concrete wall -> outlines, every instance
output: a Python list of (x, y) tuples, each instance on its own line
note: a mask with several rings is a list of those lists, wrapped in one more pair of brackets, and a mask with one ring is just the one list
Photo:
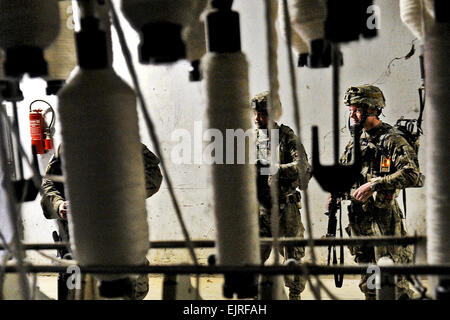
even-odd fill
[[(188, 81), (188, 64), (184, 61), (171, 66), (146, 66), (138, 64), (136, 50), (139, 37), (123, 18), (122, 20), (128, 43), (134, 55), (135, 63), (151, 116), (155, 124), (173, 184), (189, 231), (193, 239), (213, 239), (215, 230), (211, 187), (208, 167), (202, 164), (176, 165), (171, 160), (171, 152), (178, 142), (170, 139), (175, 129), (186, 129), (194, 136), (195, 127), (206, 126), (204, 82), (192, 83)], [(396, 57), (404, 56), (410, 49), (413, 36), (400, 21), (398, 1), (380, 0), (375, 2), (381, 8), (381, 28), (375, 40), (363, 40), (341, 46), (345, 61), (341, 75), (341, 92), (351, 85), (375, 82), (385, 71), (389, 62)], [(322, 161), (329, 164), (332, 160), (331, 107), (331, 69), (312, 70), (308, 69), (296, 69), (302, 118), (301, 125), (303, 142), (309, 155), (311, 154), (311, 127), (319, 124), (321, 141)], [(264, 13), (263, 0), (236, 0), (233, 8), (240, 13), (242, 45), (250, 63), (250, 95), (268, 89)], [(402, 115), (417, 118), (418, 112), (419, 61), (417, 52), (408, 60), (398, 60), (393, 63), (389, 74), (382, 77), (378, 84), (384, 92), (387, 100), (383, 121), (392, 123)], [(147, 202), (148, 218), (152, 240), (184, 239), (164, 182), (160, 191)], [(51, 242), (51, 232), (55, 223), (44, 219), (37, 201), (23, 205), (25, 241), (42, 242)], [(407, 226), (410, 233), (425, 234), (425, 194), (423, 189), (408, 190), (408, 209)], [(321, 237), (326, 233), (327, 219), (323, 214), (327, 194), (321, 190), (313, 178), (308, 189), (313, 223), (314, 237)], [(280, 121), (295, 129), (284, 42), (280, 40), (279, 59), (281, 98), (284, 111)], [(56, 98), (44, 96), (44, 85), (38, 80), (29, 80), (22, 83), (26, 99), (20, 106), (22, 135), (26, 144), (28, 137), (27, 107), (33, 98), (44, 98), (56, 106)], [(151, 250), (151, 256), (153, 263), (175, 263), (189, 260), (186, 250)], [(114, 66), (119, 74), (126, 80), (130, 79), (114, 34)], [(152, 148), (145, 124), (140, 120), (141, 141)], [(419, 156), (423, 173), (425, 169), (424, 155), (427, 147), (423, 144)], [(342, 128), (346, 125), (346, 107), (342, 104), (340, 122)], [(349, 138), (348, 129), (342, 129), (341, 150)], [(202, 263), (213, 250), (198, 250)], [(326, 248), (318, 250), (320, 262), (326, 263)], [(42, 258), (36, 255), (29, 255), (33, 261), (44, 262)], [(192, 146), (192, 157), (202, 150)], [(49, 160), (49, 154), (41, 158), (42, 166)], [(310, 259), (308, 251), (305, 259)], [(305, 222), (304, 211), (301, 217)], [(61, 140), (57, 134), (56, 142)]]

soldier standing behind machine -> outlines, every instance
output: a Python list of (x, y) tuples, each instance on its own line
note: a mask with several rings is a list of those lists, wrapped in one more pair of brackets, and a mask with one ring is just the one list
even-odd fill
[[(350, 117), (353, 121), (353, 125), (360, 125), (363, 129), (360, 139), (362, 162), (362, 168), (359, 181), (354, 185), (351, 191), (351, 204), (349, 208), (349, 226), (345, 229), (350, 236), (407, 236), (402, 212), (396, 200), (400, 190), (409, 187), (417, 187), (422, 185), (417, 157), (413, 148), (396, 128), (378, 119), (385, 105), (385, 98), (380, 88), (370, 85), (363, 85), (348, 88), (345, 94), (344, 103), (350, 108)], [(356, 247), (349, 248), (357, 263), (371, 264), (375, 263), (381, 258), (386, 256), (396, 263), (412, 263), (412, 252), (410, 247), (403, 246)], [(404, 277), (399, 277), (397, 284), (397, 299), (409, 299), (412, 295), (409, 285)], [(368, 288), (367, 279), (369, 275), (361, 275), (360, 288), (368, 300), (375, 299), (376, 293), (374, 288)], [(342, 165), (352, 163), (353, 140), (347, 145), (341, 160)]]
[[(54, 231), (53, 236), (55, 241), (70, 242), (67, 218), (69, 203), (66, 199), (63, 182), (55, 182), (49, 179), (43, 179), (42, 186), (43, 193), (42, 194), (41, 204), (44, 215), (47, 219), (57, 219), (57, 222), (59, 234)], [(144, 163), (146, 187), (146, 197), (149, 198), (159, 190), (162, 180), (162, 175), (158, 165), (160, 161), (157, 156), (150, 151), (146, 146), (142, 144), (142, 151)], [(137, 277), (133, 290), (128, 299), (135, 300), (142, 300), (148, 292), (148, 275), (144, 274)], [(62, 158), (63, 146), (61, 143), (48, 165), (46, 171), (46, 175), (62, 176)], [(66, 283), (66, 276), (70, 276), (70, 274), (60, 274), (58, 281), (58, 299), (61, 300), (71, 299), (75, 290), (68, 290)], [(58, 255), (62, 258), (71, 258), (70, 252), (66, 250), (60, 250)], [(144, 263), (148, 264), (147, 259)]]
[[(252, 108), (254, 112), (254, 121), (257, 127), (257, 138), (256, 142), (257, 152), (257, 180), (259, 207), (260, 237), (271, 237), (271, 204), (270, 185), (274, 176), (266, 174), (262, 169), (267, 169), (271, 165), (271, 152), (277, 152), (279, 166), (275, 174), (278, 182), (279, 214), (279, 223), (280, 237), (304, 237), (304, 227), (302, 223), (300, 214), (301, 202), (301, 196), (298, 188), (305, 190), (311, 177), (311, 169), (303, 145), (297, 151), (297, 138), (292, 129), (285, 125), (279, 125), (272, 121), (272, 129), (278, 130), (279, 142), (277, 150), (272, 150), (271, 145), (272, 140), (268, 131), (269, 124), (268, 107), (269, 92), (265, 91), (255, 96), (252, 100)], [(285, 276), (285, 284), (289, 289), (289, 300), (299, 300), (301, 292), (305, 289), (306, 278), (296, 275), (291, 279)], [(281, 253), (285, 259), (294, 259), (300, 263), (305, 254), (305, 247), (283, 247)], [(271, 246), (261, 248), (261, 254), (263, 263), (270, 257)]]

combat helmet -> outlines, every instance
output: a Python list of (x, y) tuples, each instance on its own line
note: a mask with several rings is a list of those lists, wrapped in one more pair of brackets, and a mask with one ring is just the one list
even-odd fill
[[(263, 92), (256, 94), (251, 101), (251, 104), (253, 111), (260, 112), (269, 112), (269, 107), (270, 91), (263, 91)], [(280, 116), (282, 112), (282, 108), (280, 98), (278, 94), (276, 94), (273, 98), (273, 103), (272, 107), (271, 114), (272, 119), (277, 120)]]
[(344, 97), (344, 102), (346, 106), (355, 105), (361, 106), (367, 108), (368, 113), (372, 114), (375, 110), (377, 116), (379, 115), (385, 106), (385, 98), (380, 88), (372, 85), (364, 84), (366, 85), (355, 86), (349, 87), (346, 91)]
[(259, 112), (267, 112), (268, 110), (268, 101), (270, 92), (268, 91), (264, 91), (262, 92), (257, 94), (253, 97), (251, 101), (251, 105), (253, 110)]

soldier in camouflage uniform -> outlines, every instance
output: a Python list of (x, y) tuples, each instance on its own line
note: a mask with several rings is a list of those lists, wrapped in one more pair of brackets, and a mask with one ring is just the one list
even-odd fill
[[(277, 149), (279, 167), (276, 173), (276, 178), (278, 182), (279, 212), (279, 232), (281, 237), (294, 237), (303, 238), (305, 230), (300, 217), (301, 197), (298, 188), (305, 190), (311, 177), (311, 170), (303, 144), (301, 150), (297, 150), (297, 138), (292, 129), (287, 126), (272, 122), (272, 129), (278, 130), (279, 144)], [(257, 178), (259, 206), (260, 237), (271, 237), (271, 205), (270, 186), (273, 176), (262, 174), (261, 167), (270, 163), (271, 153), (270, 138), (268, 134), (268, 100), (269, 92), (265, 91), (255, 96), (252, 100), (252, 106), (254, 113), (254, 120), (257, 127), (257, 138), (256, 142), (258, 163), (258, 171)], [(285, 284), (289, 289), (289, 299), (298, 300), (305, 287), (306, 279), (296, 274), (293, 278), (285, 277)], [(305, 254), (305, 247), (285, 247), (280, 251), (285, 260), (294, 259), (300, 263)], [(271, 247), (261, 247), (261, 258), (263, 263), (270, 257)]]
[[(63, 183), (54, 181), (47, 179), (43, 179), (42, 186), (42, 194), (41, 205), (44, 215), (48, 219), (57, 219), (57, 223), (59, 231), (59, 241), (70, 242), (67, 215), (69, 203), (70, 202), (66, 201), (64, 187)], [(142, 151), (144, 163), (146, 187), (146, 197), (149, 198), (159, 190), (162, 180), (162, 175), (158, 166), (159, 162), (158, 157), (149, 150), (146, 146), (142, 144)], [(148, 276), (145, 274), (137, 277), (134, 284), (134, 289), (130, 296), (125, 298), (133, 300), (142, 300), (147, 294), (149, 289), (148, 284)], [(64, 147), (60, 145), (48, 165), (46, 171), (46, 175), (62, 176), (62, 162), (61, 155)], [(74, 292), (69, 292), (64, 281), (59, 281), (58, 286), (58, 291), (62, 292), (60, 299), (69, 299), (73, 296)], [(70, 258), (70, 252), (63, 250), (58, 254), (63, 258)], [(149, 263), (147, 259), (143, 262), (148, 265)]]
[[(404, 188), (418, 186), (420, 179), (420, 175), (417, 158), (414, 149), (400, 133), (390, 125), (382, 122), (379, 118), (383, 107), (385, 107), (385, 99), (381, 89), (370, 84), (347, 88), (344, 101), (350, 109), (350, 116), (355, 125), (359, 125), (363, 128), (360, 140), (363, 165), (359, 181), (354, 185), (351, 191), (352, 198), (349, 210), (349, 226), (345, 229), (350, 236), (407, 236), (402, 212), (396, 200), (399, 191)], [(375, 263), (382, 257), (387, 256), (396, 263), (412, 263), (412, 251), (410, 246), (378, 246), (376, 247), (351, 247), (350, 250), (356, 263), (371, 264)], [(413, 293), (404, 277), (399, 277), (397, 284), (398, 299), (409, 299)], [(368, 274), (361, 275), (360, 288), (368, 300), (375, 299), (376, 294), (374, 289), (369, 289), (367, 285)], [(342, 165), (352, 163), (353, 140), (347, 145), (341, 160)]]

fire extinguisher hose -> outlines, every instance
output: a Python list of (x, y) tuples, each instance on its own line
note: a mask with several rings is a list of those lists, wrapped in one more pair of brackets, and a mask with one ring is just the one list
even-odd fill
[[(38, 102), (42, 102), (46, 104), (49, 108), (50, 111), (51, 109), (52, 117), (49, 127), (50, 129), (53, 128), (53, 127), (55, 123), (55, 112), (51, 105), (47, 101), (39, 99), (32, 101), (29, 107), (29, 112), (32, 112), (32, 105)], [(47, 113), (47, 111), (43, 113)]]

